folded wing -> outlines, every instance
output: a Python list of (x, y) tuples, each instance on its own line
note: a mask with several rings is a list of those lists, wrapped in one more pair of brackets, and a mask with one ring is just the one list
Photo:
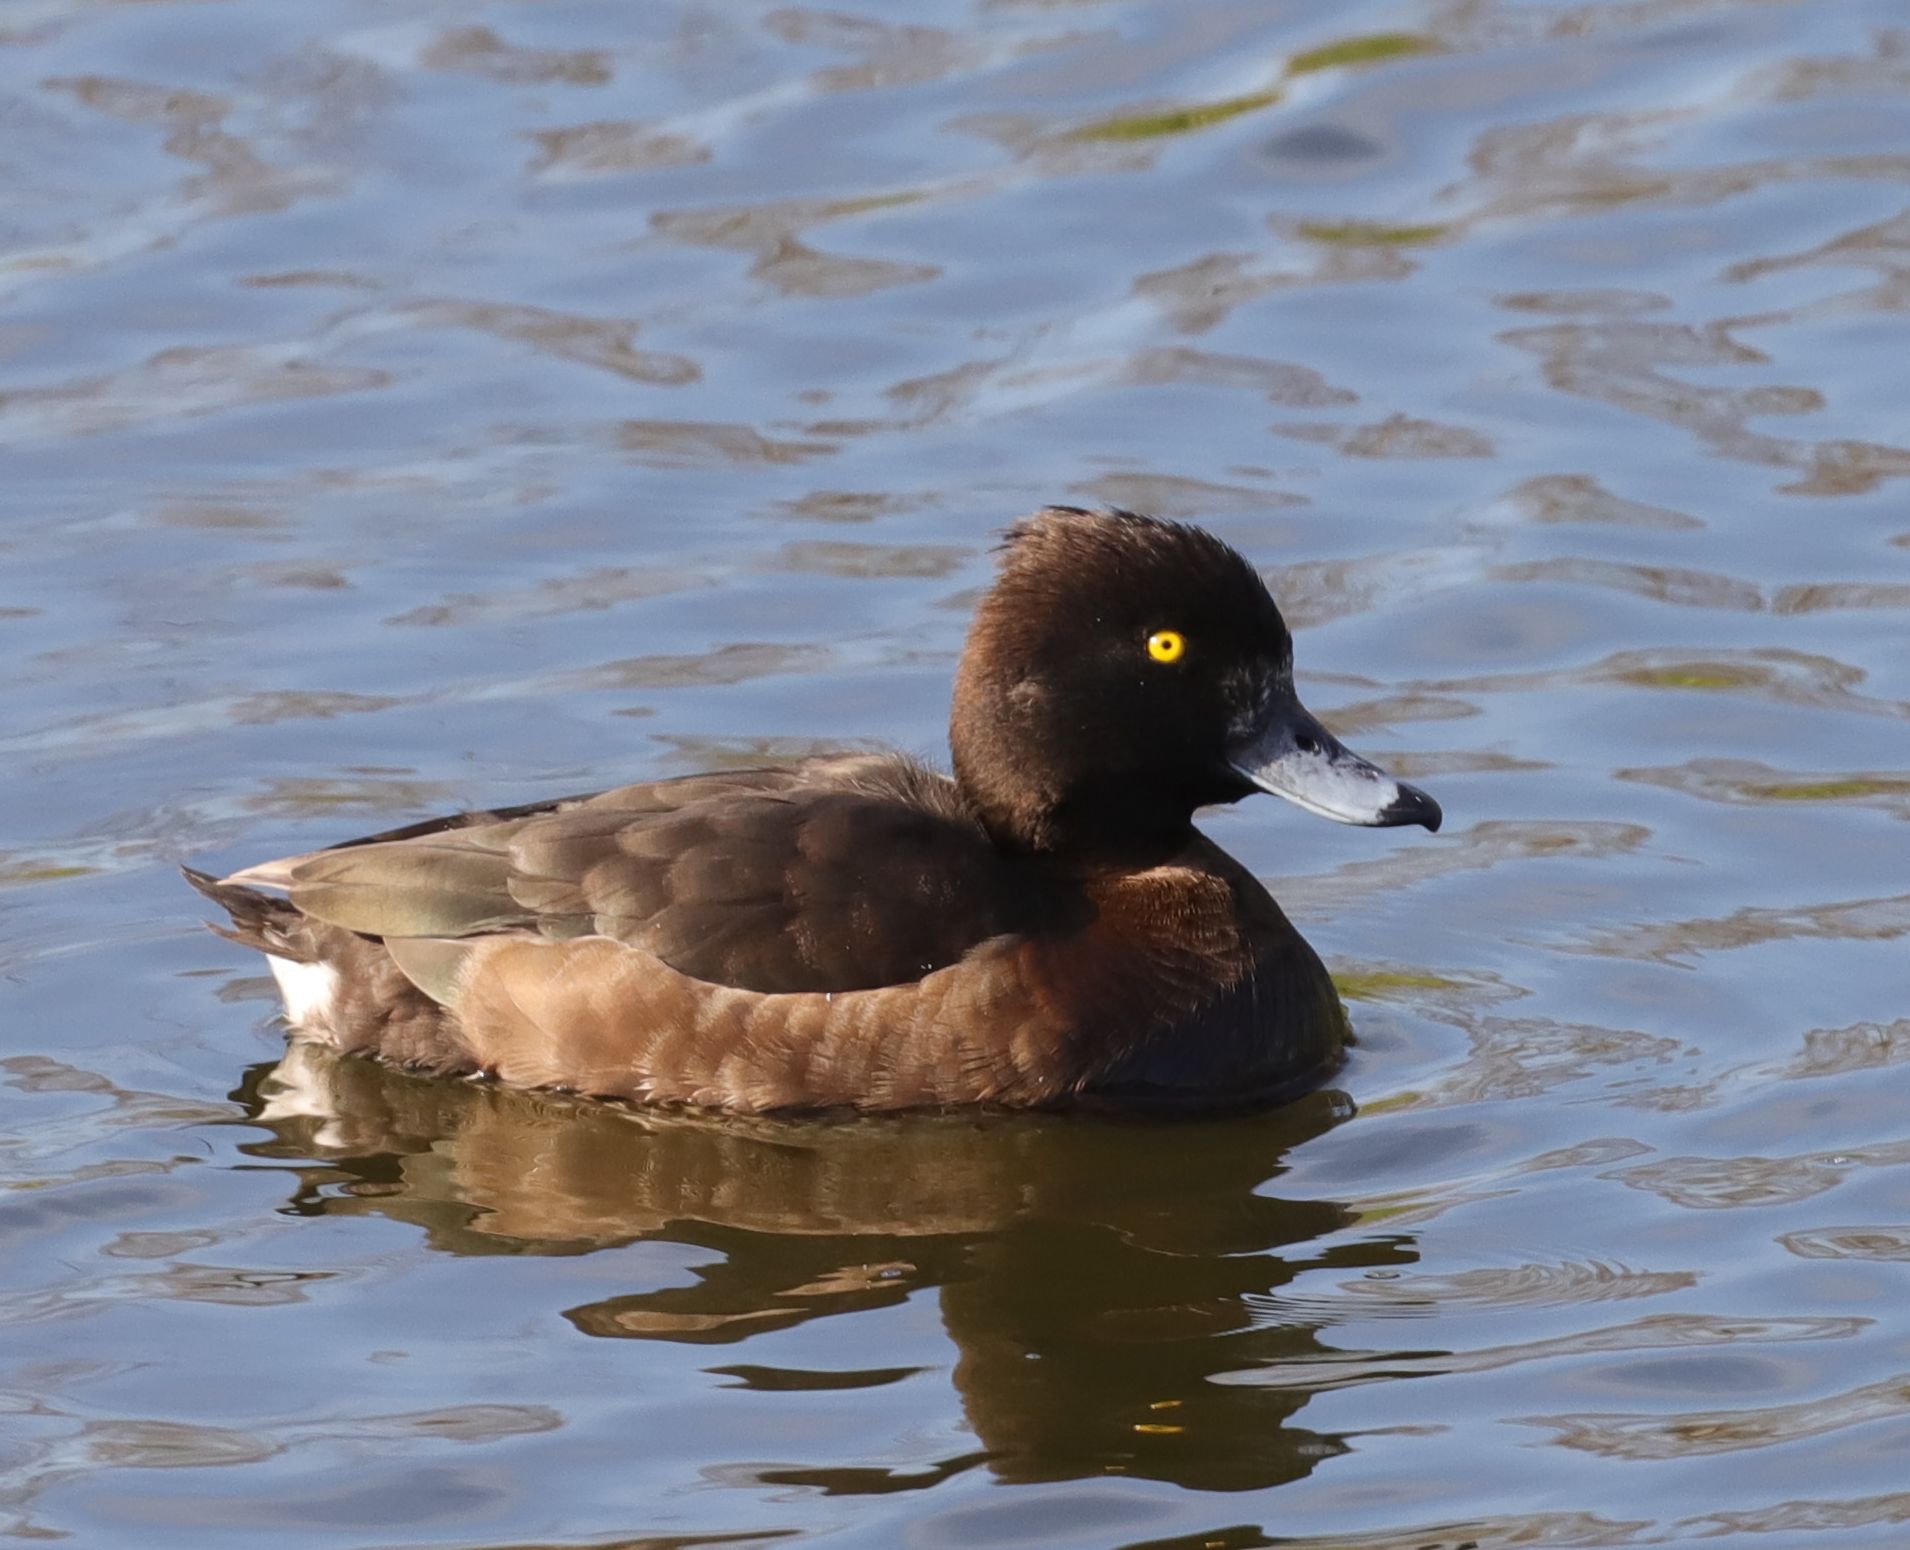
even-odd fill
[(400, 967), (428, 993), (442, 999), (471, 941), (500, 933), (559, 940), (599, 935), (642, 949), (694, 979), (765, 993), (857, 990), (907, 983), (955, 962), (981, 941), (1017, 928), (1037, 906), (1015, 862), (995, 852), (946, 779), (896, 758), (861, 757), (635, 786), (554, 804), (437, 821), (251, 870), (237, 879), (284, 887), (300, 912), (385, 942)]

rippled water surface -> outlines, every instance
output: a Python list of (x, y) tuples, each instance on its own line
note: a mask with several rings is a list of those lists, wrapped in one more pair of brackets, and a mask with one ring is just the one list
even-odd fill
[[(0, 1536), (105, 1547), (758, 1545), (1115, 1547), (1904, 1546), (1910, 1535), (1910, 15), (1894, 0), (1472, 0), (1338, 5), (1194, 0), (926, 0), (910, 7), (597, 0), (5, 0), (0, 20)], [(1277, 1113), (1186, 1126), (1004, 1117), (755, 1126), (652, 1118), (282, 1056), (260, 963), (208, 935), (175, 862), (241, 863), (443, 810), (874, 741), (938, 750), (952, 665), (997, 526), (1050, 499), (1127, 504), (1209, 523), (1262, 565), (1297, 629), (1303, 689), (1348, 740), (1436, 791), (1444, 833), (1336, 829), (1268, 800), (1214, 815), (1208, 829), (1263, 875), (1340, 977), (1363, 1042), (1335, 1089)]]

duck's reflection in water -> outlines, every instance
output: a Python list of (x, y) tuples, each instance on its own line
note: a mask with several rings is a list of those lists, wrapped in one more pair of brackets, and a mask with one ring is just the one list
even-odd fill
[[(793, 1123), (639, 1112), (465, 1083), (420, 1079), (297, 1044), (279, 1065), (255, 1067), (236, 1095), (272, 1137), (245, 1150), (289, 1163), (298, 1182), (291, 1209), (316, 1214), (376, 1213), (417, 1224), (443, 1252), (573, 1254), (650, 1238), (713, 1251), (694, 1284), (607, 1298), (563, 1310), (574, 1327), (593, 1336), (731, 1345), (809, 1319), (891, 1305), (924, 1288), (939, 1288), (944, 1327), (960, 1353), (952, 1376), (978, 1448), (950, 1469), (982, 1462), (1004, 1479), (1034, 1480), (1125, 1472), (1203, 1489), (1256, 1489), (1298, 1477), (1346, 1444), (1292, 1423), (1308, 1391), (1211, 1383), (1214, 1374), (1321, 1355), (1328, 1303), (1312, 1323), (1267, 1296), (1305, 1269), (1362, 1270), (1416, 1259), (1409, 1236), (1316, 1243), (1352, 1219), (1340, 1203), (1273, 1194), (1287, 1152), (1347, 1115), (1345, 1098), (1327, 1091), (1272, 1113), (1195, 1122), (994, 1113)], [(753, 1388), (847, 1386), (889, 1381), (877, 1350), (866, 1373), (799, 1374), (748, 1362), (743, 1353), (719, 1370)], [(777, 1474), (778, 1480), (854, 1492), (933, 1483), (928, 1477), (839, 1467)]]

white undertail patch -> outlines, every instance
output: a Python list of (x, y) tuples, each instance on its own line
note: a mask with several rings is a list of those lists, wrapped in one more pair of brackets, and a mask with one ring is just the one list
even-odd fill
[(339, 982), (337, 970), (325, 963), (303, 963), (267, 954), (267, 962), (279, 987), (287, 1019), (292, 1025), (317, 1031), (328, 1026)]

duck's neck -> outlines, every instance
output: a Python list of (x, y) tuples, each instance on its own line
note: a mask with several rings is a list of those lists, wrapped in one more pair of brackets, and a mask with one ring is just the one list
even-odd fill
[(997, 848), (1009, 854), (1032, 855), (1071, 862), (1128, 866), (1155, 864), (1183, 849), (1193, 837), (1192, 814), (1195, 803), (1178, 793), (1159, 792), (1117, 779), (1077, 783), (1060, 794), (1046, 788), (1025, 769), (991, 781), (989, 771), (966, 764), (958, 750), (955, 769), (962, 791)]
[(1057, 805), (1049, 820), (1050, 853), (1076, 861), (1132, 867), (1154, 866), (1183, 850), (1194, 838), (1192, 819), (1194, 804), (1177, 793), (1139, 792), (1115, 782), (1101, 788), (1078, 789)]

